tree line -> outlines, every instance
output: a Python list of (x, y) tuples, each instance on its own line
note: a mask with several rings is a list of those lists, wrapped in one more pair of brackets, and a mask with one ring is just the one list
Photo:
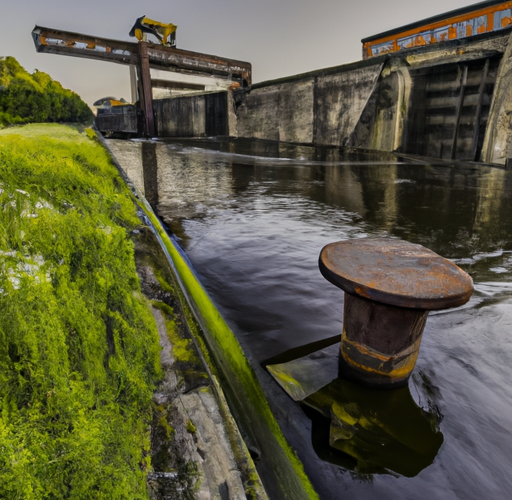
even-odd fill
[(54, 80), (47, 74), (36, 69), (32, 74), (28, 73), (15, 58), (9, 57), (0, 58), (0, 125), (6, 126), (16, 124), (49, 122), (72, 123), (87, 123), (92, 121), (93, 113), (84, 101), (75, 93), (62, 87), (60, 83)]

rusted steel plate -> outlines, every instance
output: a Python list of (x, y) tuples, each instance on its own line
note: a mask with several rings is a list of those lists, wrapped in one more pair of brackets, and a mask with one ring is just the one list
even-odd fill
[(103, 60), (123, 64), (136, 64), (138, 60), (137, 47), (137, 43), (123, 41), (93, 36), (38, 26), (35, 26), (32, 32), (32, 35), (37, 52), (42, 52)]
[(182, 82), (169, 80), (159, 79), (151, 79), (152, 88), (158, 88), (186, 90), (191, 90), (204, 91), (206, 87), (204, 84), (196, 84), (188, 82)]
[(199, 53), (148, 43), (148, 52), (151, 68), (165, 70), (175, 71), (194, 74), (198, 73), (214, 75), (220, 77), (228, 77), (234, 80), (240, 80), (244, 86), (250, 86), (252, 82), (252, 65), (247, 62), (224, 58), (218, 56)]
[(362, 297), (382, 303), (401, 307), (432, 310), (459, 306), (467, 302), (473, 293), (473, 284), (470, 276), (453, 263), (423, 246), (399, 240), (387, 239), (356, 239), (328, 244), (321, 251), (319, 261), (320, 271), (326, 279), (349, 294)]

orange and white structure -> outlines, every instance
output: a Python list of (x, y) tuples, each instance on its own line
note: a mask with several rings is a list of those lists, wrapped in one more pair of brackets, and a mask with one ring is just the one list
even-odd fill
[(376, 56), (447, 41), (475, 36), (512, 27), (512, 1), (507, 2), (490, 0), (452, 11), (372, 36), (362, 40), (363, 48), (363, 60)]

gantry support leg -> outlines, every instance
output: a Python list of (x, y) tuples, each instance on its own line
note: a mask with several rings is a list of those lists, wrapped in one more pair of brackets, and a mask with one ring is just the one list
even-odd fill
[(138, 46), (138, 62), (137, 69), (139, 84), (139, 102), (142, 113), (143, 127), (143, 135), (146, 137), (154, 137), (156, 134), (153, 110), (152, 93), (151, 78), (148, 54), (147, 46), (147, 42), (140, 42)]

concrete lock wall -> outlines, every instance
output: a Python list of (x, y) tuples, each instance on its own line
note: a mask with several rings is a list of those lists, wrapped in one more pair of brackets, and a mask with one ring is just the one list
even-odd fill
[(235, 118), (230, 120), (229, 136), (255, 138), (304, 144), (354, 147), (465, 161), (483, 161), (504, 164), (512, 154), (512, 53), (509, 30), (410, 50), (400, 53), (254, 85), (249, 91), (235, 91), (232, 96)]
[(351, 132), (372, 93), (381, 70), (382, 63), (377, 64), (365, 62), (358, 63), (293, 77), (274, 82), (267, 82), (254, 87), (251, 91), (245, 94), (243, 99), (236, 109), (238, 136), (299, 143), (346, 146)]
[(218, 92), (205, 94), (157, 100), (153, 100), (153, 106), (157, 135), (161, 137), (197, 137), (224, 136), (228, 134), (227, 92)]
[(512, 34), (511, 34), (502, 59), (498, 73), (490, 113), (488, 125), (486, 132), (482, 154), (482, 161), (503, 164), (512, 157)]
[(512, 52), (510, 29), (422, 47), (353, 63), (253, 85), (249, 90), (244, 89), (159, 100), (153, 102), (157, 132), (159, 137), (190, 137), (223, 136), (264, 139), (299, 144), (353, 147), (437, 158), (505, 164), (512, 155)]

